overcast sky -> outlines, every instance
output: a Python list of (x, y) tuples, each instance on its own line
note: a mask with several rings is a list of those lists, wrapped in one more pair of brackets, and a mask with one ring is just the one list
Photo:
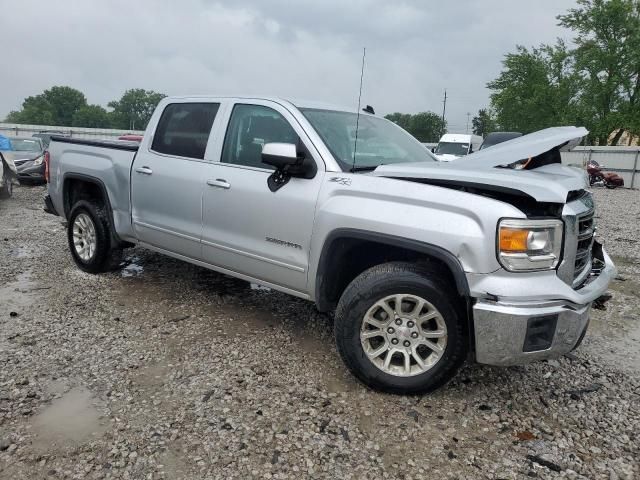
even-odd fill
[(528, 46), (548, 43), (568, 33), (556, 26), (556, 16), (575, 5), (574, 0), (447, 0), (401, 1), (377, 0), (259, 0), (236, 1), (184, 0), (55, 0), (0, 0), (4, 59), (0, 83), (0, 118), (21, 105), (23, 99), (54, 85), (69, 85), (84, 92), (89, 102), (104, 105), (130, 88), (147, 88), (169, 94), (270, 94), (289, 98), (313, 100), (356, 107), (363, 45), (367, 47), (362, 104), (372, 104), (378, 113), (433, 111), (441, 113), (444, 88), (448, 91), (447, 116), (451, 131), (465, 131), (468, 111), (474, 114), (489, 103), (486, 83), (498, 75), (504, 54), (514, 50), (516, 43)]

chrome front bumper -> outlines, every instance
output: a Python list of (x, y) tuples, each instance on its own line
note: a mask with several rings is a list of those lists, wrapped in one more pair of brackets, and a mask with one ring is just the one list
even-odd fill
[[(540, 297), (540, 285), (530, 284), (531, 297), (527, 299), (524, 295), (516, 297), (487, 295), (478, 299), (473, 308), (476, 361), (485, 364), (506, 366), (527, 363), (532, 361), (558, 357), (574, 349), (584, 334), (588, 325), (590, 308), (593, 301), (606, 293), (609, 283), (616, 274), (615, 266), (607, 254), (603, 250), (604, 268), (581, 289), (573, 290), (564, 283), (565, 288), (554, 289), (547, 281), (544, 287), (549, 293), (546, 299)], [(540, 324), (544, 326), (546, 321), (548, 331), (542, 333), (550, 335), (543, 349), (531, 349), (532, 325)], [(531, 276), (527, 281), (534, 282)]]

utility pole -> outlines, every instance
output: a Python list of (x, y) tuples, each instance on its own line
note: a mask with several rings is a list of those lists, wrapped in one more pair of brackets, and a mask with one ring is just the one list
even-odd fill
[(445, 118), (446, 107), (447, 97), (447, 92), (445, 88), (444, 93), (443, 105), (442, 122), (443, 134), (446, 133)]
[(469, 112), (467, 112), (467, 117), (466, 132), (468, 135), (469, 131), (469, 121), (471, 113)]

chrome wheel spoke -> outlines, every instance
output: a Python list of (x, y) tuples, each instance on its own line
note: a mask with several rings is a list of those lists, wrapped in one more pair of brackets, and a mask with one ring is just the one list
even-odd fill
[(366, 330), (362, 332), (361, 333), (361, 338), (368, 339), (378, 337), (384, 337), (384, 331), (382, 330)]
[(382, 309), (387, 315), (387, 320), (393, 320), (395, 316), (395, 313), (393, 309), (385, 302), (378, 302), (376, 305)]
[(442, 338), (446, 336), (446, 332), (443, 330), (424, 330), (423, 328), (422, 332), (422, 336), (425, 338), (429, 339)]
[(412, 316), (419, 319), (419, 315), (426, 303), (427, 302), (423, 299), (418, 299), (414, 308), (412, 312), (411, 313)]
[(367, 356), (371, 358), (376, 358), (383, 354), (388, 348), (386, 344), (386, 343), (376, 349), (372, 351), (368, 352), (366, 352)]
[(439, 344), (432, 342), (428, 340), (423, 340), (420, 344), (427, 346), (431, 351), (439, 356), (444, 350)]
[(410, 374), (411, 366), (411, 355), (408, 351), (403, 351), (402, 353), (404, 360), (403, 364), (404, 370), (404, 374), (408, 376)]
[(396, 316), (401, 316), (402, 314), (402, 304), (404, 296), (405, 295), (396, 295), (395, 300), (395, 312)]
[(391, 349), (393, 350), (389, 350), (384, 360), (384, 364), (383, 365), (385, 370), (388, 370), (390, 365), (391, 360), (393, 356), (396, 351), (395, 349)]
[(413, 355), (412, 355), (417, 364), (421, 369), (425, 370), (427, 367), (427, 366), (421, 356), (414, 350)]
[(435, 318), (439, 316), (439, 312), (437, 310), (433, 310), (423, 315), (418, 317), (418, 321), (422, 323)]
[(386, 323), (378, 320), (374, 318), (371, 316), (368, 317), (363, 321), (367, 324), (371, 325), (378, 329), (382, 329), (385, 327)]

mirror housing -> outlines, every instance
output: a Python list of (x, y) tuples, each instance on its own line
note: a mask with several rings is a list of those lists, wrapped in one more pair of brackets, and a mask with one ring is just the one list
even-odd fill
[(289, 167), (295, 166), (299, 161), (296, 145), (288, 143), (266, 143), (262, 149), (262, 155), (261, 162), (273, 167), (277, 170), (283, 170)]
[(287, 183), (291, 177), (295, 177), (309, 179), (314, 177), (317, 171), (317, 167), (315, 162), (308, 153), (303, 144), (299, 141), (297, 145), (292, 143), (267, 143), (263, 146), (261, 162), (276, 168), (275, 171), (268, 177), (268, 185), (272, 193), (276, 191)]

